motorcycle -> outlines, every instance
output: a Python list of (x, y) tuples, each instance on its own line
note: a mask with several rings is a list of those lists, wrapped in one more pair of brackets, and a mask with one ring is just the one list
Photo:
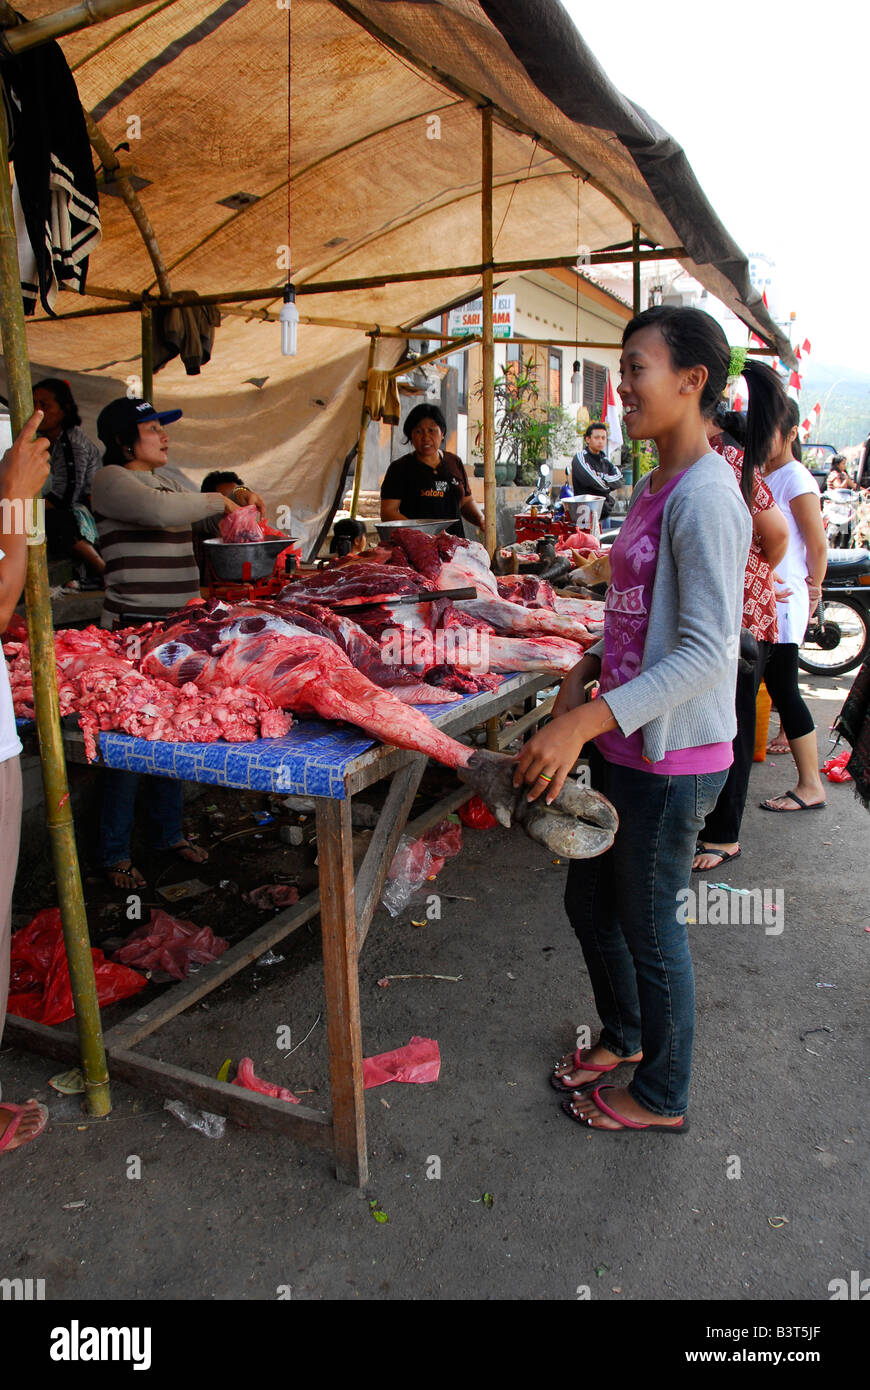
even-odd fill
[(857, 514), (857, 504), (860, 499), (860, 494), (848, 488), (836, 488), (828, 490), (823, 496), (822, 513), (828, 546), (833, 549), (850, 547)]
[(808, 626), (798, 653), (798, 663), (801, 669), (811, 674), (833, 676), (845, 674), (861, 665), (870, 650), (870, 550), (831, 549), (829, 553), (827, 571), (823, 581), (820, 603)]
[(539, 465), (539, 471), (534, 490), (525, 500), (524, 507), (528, 508), (535, 505), (539, 510), (547, 512), (551, 510), (550, 466), (545, 462)]

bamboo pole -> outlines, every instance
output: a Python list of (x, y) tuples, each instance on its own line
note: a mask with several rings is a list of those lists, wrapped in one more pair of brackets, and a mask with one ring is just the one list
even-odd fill
[(153, 393), (153, 364), (154, 358), (153, 317), (150, 307), (143, 306), (141, 313), (141, 359), (142, 397), (147, 401), (151, 402)]
[(368, 377), (373, 368), (375, 359), (377, 343), (377, 332), (372, 332), (370, 339), (365, 383), (363, 385), (363, 403), (361, 413), (361, 420), (350, 512), (351, 518), (356, 518), (358, 508), (366, 446), (368, 424), (371, 418), (367, 406)]
[(467, 350), (479, 340), (476, 338), (464, 337), (456, 339), (449, 339), (439, 348), (422, 355), (411, 360), (404, 360), (388, 371), (388, 375), (395, 377), (421, 366), (438, 360), (443, 357)]
[[(637, 316), (641, 311), (641, 298), (640, 265), (636, 259), (633, 263), (633, 315)], [(640, 440), (632, 440), (631, 444), (632, 460), (632, 487), (638, 483), (640, 476)], [(634, 223), (632, 227), (632, 248), (635, 256), (639, 250), (640, 238), (640, 224)]]
[(84, 2), (53, 14), (22, 23), (13, 31), (5, 31), (3, 45), (10, 53), (17, 54), (50, 40), (54, 40), (150, 3), (154, 0), (84, 0)]
[[(61, 732), (45, 540), (27, 548), (26, 608), (34, 697), (46, 811), (81, 1053), (87, 1108), (92, 1115), (103, 1116), (111, 1110), (108, 1075), (71, 810)], [(0, 329), (5, 360), (13, 432), (17, 433), (31, 416), (33, 407), (10, 183), (8, 173), (8, 137), (4, 104), (0, 99)]]
[[(82, 110), (90, 143), (100, 159), (105, 175), (116, 174), (114, 181), (121, 197), (127, 206), (140, 232), (151, 260), (162, 296), (171, 297), (171, 287), (156, 235), (137, 193), (129, 179), (118, 174), (121, 164), (111, 146), (88, 111)], [(113, 0), (104, 0), (106, 4)]]
[[(482, 384), (485, 547), (492, 561), (497, 543), (496, 516), (494, 356), (493, 317), (493, 114), (491, 105), (481, 109), (482, 156), (481, 165), (481, 225), (482, 241), (481, 252), (484, 265), (482, 277)], [(486, 721), (487, 748), (492, 751), (498, 751), (498, 717)]]

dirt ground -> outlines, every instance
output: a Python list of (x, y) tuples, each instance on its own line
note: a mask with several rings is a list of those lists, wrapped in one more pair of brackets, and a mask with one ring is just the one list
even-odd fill
[[(830, 1300), (830, 1281), (870, 1270), (865, 1201), (866, 1129), (857, 1097), (867, 1069), (858, 1016), (866, 997), (870, 820), (848, 786), (828, 785), (825, 813), (774, 817), (756, 808), (759, 800), (790, 786), (791, 759), (778, 757), (754, 768), (740, 859), (707, 879), (741, 888), (783, 889), (782, 932), (758, 926), (690, 926), (697, 981), (697, 1029), (690, 1132), (683, 1136), (590, 1134), (568, 1121), (546, 1079), (553, 1062), (595, 1018), (582, 956), (561, 909), (565, 867), (518, 832), (464, 830), (464, 850), (437, 877), (442, 918), (428, 921), (418, 902), (395, 919), (379, 910), (359, 966), (364, 1053), (370, 1056), (419, 1036), (438, 1039), (443, 1065), (436, 1085), (387, 1085), (366, 1093), (371, 1180), (363, 1192), (338, 1184), (328, 1158), (290, 1142), (229, 1126), (221, 1139), (186, 1128), (153, 1097), (114, 1083), (112, 1114), (102, 1121), (83, 1117), (79, 1097), (59, 1097), (46, 1083), (63, 1066), (8, 1047), (0, 1054), (0, 1075), (7, 1100), (35, 1096), (51, 1107), (51, 1126), (37, 1142), (3, 1158), (4, 1210), (0, 1233), (0, 1277), (44, 1279), (48, 1300), (577, 1300), (628, 1302), (639, 1300)], [(279, 963), (253, 965), (142, 1044), (140, 1051), (215, 1075), (226, 1058), (252, 1057), (258, 1074), (289, 1087), (313, 1108), (329, 1109), (320, 946), (316, 920), (277, 948)], [(213, 854), (203, 870), (174, 866), (165, 878), (236, 884), (168, 908), (236, 941), (266, 916), (241, 901), (241, 893), (265, 881), (312, 881), (314, 846), (288, 849), (275, 832), (290, 816), (252, 830), (261, 799), (207, 792), (191, 809), (191, 822)], [(829, 752), (827, 728), (849, 688), (847, 679), (807, 682), (823, 757)], [(87, 885), (95, 944), (126, 934), (122, 909), (98, 883)], [(18, 923), (51, 900), (37, 876), (18, 893)], [(277, 1047), (281, 1027), (292, 1029), (293, 1051)], [(378, 981), (399, 974), (458, 977)], [(122, 1004), (104, 1014), (108, 1027), (126, 1010)], [(252, 833), (215, 843), (240, 828)]]

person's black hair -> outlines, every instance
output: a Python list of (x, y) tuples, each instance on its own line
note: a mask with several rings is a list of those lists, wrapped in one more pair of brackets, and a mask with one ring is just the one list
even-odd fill
[(836, 452), (832, 457), (830, 461), (832, 468), (836, 466), (838, 467), (845, 464), (846, 460), (844, 455)]
[[(781, 427), (784, 434), (788, 433), (800, 423), (800, 410), (797, 402), (790, 398), (786, 398), (786, 409), (783, 423)], [(793, 457), (797, 462), (802, 462), (802, 449), (798, 432), (790, 445)]]
[(354, 541), (366, 535), (366, 525), (361, 521), (349, 518), (344, 518), (335, 523), (332, 540), (329, 552), (342, 558), (352, 552)]
[[(731, 358), (731, 350), (721, 326), (711, 315), (699, 310), (669, 306), (654, 306), (633, 318), (623, 331), (623, 347), (634, 333), (648, 327), (657, 327), (668, 346), (673, 367), (679, 370), (703, 364), (709, 375), (699, 399), (702, 417), (714, 418), (728, 378)], [(751, 508), (755, 469), (764, 465), (776, 431), (783, 426), (788, 399), (776, 374), (769, 366), (750, 358), (746, 361), (742, 373), (749, 391), (749, 407), (745, 418), (741, 491), (747, 506)]]
[(63, 414), (62, 429), (67, 430), (73, 427), (81, 425), (81, 417), (70, 387), (65, 380), (58, 378), (44, 378), (34, 385), (33, 390), (42, 389), (49, 391), (54, 397)]
[(118, 429), (111, 443), (106, 444), (103, 459), (103, 466), (117, 465), (124, 467), (130, 462), (127, 451), (132, 450), (139, 437), (139, 425), (135, 422)]
[(221, 485), (232, 483), (236, 486), (245, 486), (236, 473), (229, 471), (222, 471), (216, 470), (206, 475), (201, 484), (201, 492), (208, 493), (215, 493)]
[(410, 443), (412, 431), (423, 421), (429, 419), (433, 420), (446, 437), (447, 425), (444, 414), (437, 405), (424, 402), (413, 408), (404, 423), (403, 430), (405, 440)]
[(606, 424), (600, 421), (589, 423), (584, 434), (584, 439), (589, 437), (592, 432), (596, 430), (603, 430), (607, 433), (607, 428)]
[(742, 450), (745, 446), (746, 432), (746, 417), (743, 413), (729, 409), (726, 401), (722, 399), (718, 404), (713, 418), (728, 442), (733, 444)]

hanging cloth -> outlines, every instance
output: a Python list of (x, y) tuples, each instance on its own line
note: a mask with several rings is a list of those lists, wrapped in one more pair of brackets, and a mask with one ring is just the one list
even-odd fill
[(90, 254), (98, 247), (102, 238), (95, 173), (83, 112), (74, 80), (59, 44), (50, 41), (22, 54), (4, 57), (3, 72), (15, 179), (13, 200), (25, 314), (33, 315), (38, 301), (52, 317), (59, 288), (84, 292)]
[(395, 376), (384, 370), (371, 369), (367, 376), (365, 408), (372, 420), (381, 420), (394, 426), (399, 423), (401, 412), (398, 384)]
[(154, 351), (153, 368), (155, 372), (180, 355), (188, 375), (199, 375), (202, 366), (209, 362), (213, 348), (215, 329), (221, 324), (221, 313), (215, 305), (194, 303), (157, 308), (153, 317)]

